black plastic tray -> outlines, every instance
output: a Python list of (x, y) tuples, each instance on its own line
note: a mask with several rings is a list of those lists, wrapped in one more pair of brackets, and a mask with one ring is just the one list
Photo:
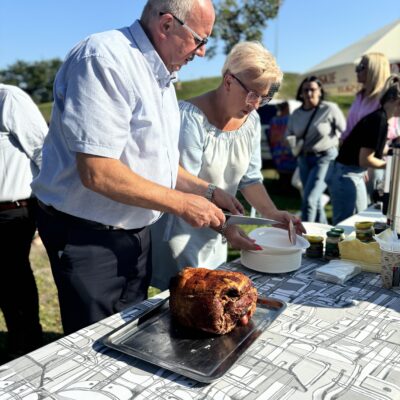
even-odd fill
[(169, 309), (168, 298), (153, 309), (148, 310), (147, 314), (136, 320), (130, 321), (102, 338), (103, 344), (116, 350), (201, 382), (209, 383), (221, 377), (238, 359), (271, 323), (285, 309), (286, 305), (283, 301), (270, 298), (263, 298), (258, 300), (257, 310), (247, 326), (238, 326), (229, 333), (221, 336), (209, 334), (184, 328), (171, 320)]

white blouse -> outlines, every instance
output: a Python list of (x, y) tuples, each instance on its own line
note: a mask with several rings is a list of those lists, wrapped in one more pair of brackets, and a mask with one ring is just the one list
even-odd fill
[[(210, 123), (205, 115), (197, 106), (185, 101), (179, 103), (181, 115), (181, 127), (179, 143), (180, 157), (180, 163), (188, 172), (214, 184), (235, 196), (237, 190), (263, 181), (261, 170), (261, 126), (258, 113), (253, 111), (239, 129), (230, 131), (222, 131)], [(227, 255), (227, 246), (221, 240), (221, 235), (211, 229), (205, 228), (201, 229), (192, 227), (182, 219), (166, 213), (152, 228), (153, 260), (153, 285), (162, 289), (168, 287), (170, 277), (174, 276), (185, 266), (215, 268), (226, 261)]]

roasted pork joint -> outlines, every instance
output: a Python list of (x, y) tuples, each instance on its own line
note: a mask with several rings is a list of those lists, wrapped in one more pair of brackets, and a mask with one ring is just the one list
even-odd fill
[(217, 334), (224, 334), (229, 332), (238, 324), (246, 325), (256, 310), (257, 291), (248, 277), (241, 273), (237, 272), (186, 267), (176, 277), (171, 280), (170, 291), (170, 308), (172, 317), (185, 327), (197, 329)]

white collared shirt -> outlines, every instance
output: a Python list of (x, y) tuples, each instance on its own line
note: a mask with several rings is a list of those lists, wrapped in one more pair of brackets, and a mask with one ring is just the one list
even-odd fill
[(34, 176), (38, 174), (41, 164), (42, 157), (41, 153), (44, 140), (48, 130), (47, 124), (38, 108), (26, 92), (15, 86), (10, 85), (0, 84), (0, 193), (0, 202), (15, 201), (30, 198), (32, 194), (30, 185)]
[(149, 225), (159, 218), (161, 212), (126, 205), (107, 198), (84, 187), (78, 174), (76, 163), (76, 152), (118, 159), (138, 175), (169, 188), (175, 188), (177, 178), (179, 157), (178, 144), (180, 124), (179, 110), (175, 91), (172, 81), (176, 76), (169, 72), (137, 20), (131, 27), (95, 34), (87, 38), (72, 49), (58, 73), (54, 85), (54, 104), (49, 134), (44, 146), (42, 171), (32, 186), (37, 197), (43, 202), (69, 214), (106, 224), (128, 229), (137, 228)]

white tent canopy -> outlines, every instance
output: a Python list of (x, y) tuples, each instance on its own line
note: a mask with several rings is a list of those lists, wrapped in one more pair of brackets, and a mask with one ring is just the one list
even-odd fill
[(323, 82), (325, 90), (332, 94), (350, 95), (355, 93), (359, 88), (356, 77), (355, 70), (355, 66), (360, 60), (363, 55), (372, 52), (379, 52), (385, 54), (390, 61), (392, 72), (398, 72), (400, 67), (400, 20), (396, 21), (365, 37), (318, 64), (306, 72), (304, 76), (315, 75)]

